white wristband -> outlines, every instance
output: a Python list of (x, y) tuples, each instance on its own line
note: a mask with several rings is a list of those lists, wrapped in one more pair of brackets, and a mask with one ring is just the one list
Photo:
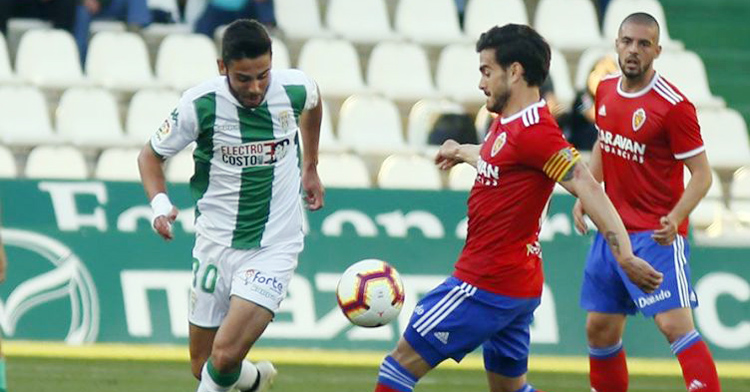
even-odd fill
[(155, 220), (160, 216), (168, 216), (171, 211), (173, 206), (167, 195), (164, 193), (159, 193), (152, 198), (150, 203), (152, 210), (153, 214), (151, 222), (152, 228), (153, 228)]

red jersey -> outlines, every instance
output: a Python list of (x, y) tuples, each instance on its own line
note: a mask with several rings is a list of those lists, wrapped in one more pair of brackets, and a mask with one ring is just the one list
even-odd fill
[[(597, 89), (595, 110), (606, 192), (619, 213), (628, 231), (633, 232), (661, 229), (660, 218), (667, 215), (677, 203), (684, 191), (683, 160), (697, 155), (705, 151), (694, 106), (672, 85), (657, 73), (650, 84), (640, 92), (626, 93), (621, 88), (621, 78), (616, 75), (602, 80)], [(687, 235), (688, 219), (684, 219), (678, 229), (680, 234)]]
[(466, 243), (455, 267), (454, 276), (477, 287), (494, 293), (515, 297), (537, 297), (541, 295), (543, 279), (541, 252), (538, 236), (540, 230), (542, 213), (551, 195), (555, 182), (560, 180), (579, 158), (579, 154), (564, 138), (557, 124), (542, 100), (507, 118), (495, 119), (481, 147), (477, 167), (477, 176), (468, 200), (468, 231)]

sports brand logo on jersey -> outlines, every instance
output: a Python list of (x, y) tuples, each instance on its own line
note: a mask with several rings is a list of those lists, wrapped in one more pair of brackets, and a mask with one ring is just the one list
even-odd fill
[(605, 105), (601, 105), (598, 111), (598, 115), (602, 117), (606, 116), (606, 107)]
[(644, 109), (642, 108), (638, 108), (633, 114), (632, 121), (632, 125), (633, 131), (637, 132), (644, 124), (646, 120), (646, 113)]
[(449, 333), (450, 332), (436, 332), (432, 335), (434, 335), (436, 339), (440, 341), (441, 343), (446, 344), (448, 343)]
[(285, 131), (290, 131), (296, 128), (296, 121), (295, 123), (293, 112), (288, 110), (285, 110), (279, 113), (279, 121), (281, 129)]
[(493, 144), (491, 151), (491, 156), (494, 157), (500, 150), (505, 144), (507, 139), (507, 135), (504, 131), (498, 135)]

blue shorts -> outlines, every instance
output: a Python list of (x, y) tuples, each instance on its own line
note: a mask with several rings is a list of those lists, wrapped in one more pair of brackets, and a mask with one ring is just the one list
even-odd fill
[(433, 367), (449, 357), (458, 362), (468, 353), (483, 345), (485, 369), (509, 377), (516, 377), (526, 373), (530, 339), (529, 327), (533, 319), (533, 313), (540, 303), (540, 298), (514, 298), (496, 294), (481, 290), (454, 277), (450, 277), (440, 285), (427, 294), (416, 306), (404, 335), (407, 342)]
[(647, 317), (676, 308), (695, 308), (698, 304), (697, 298), (690, 282), (690, 269), (687, 262), (689, 255), (689, 246), (685, 238), (678, 235), (672, 245), (662, 246), (655, 242), (651, 237), (653, 230), (629, 234), (635, 255), (647, 261), (658, 271), (664, 275), (662, 284), (651, 294), (647, 294), (630, 281), (615, 259), (602, 235), (597, 233), (589, 253), (585, 268), (580, 300), (580, 304), (585, 310), (606, 313), (633, 314), (638, 310)]

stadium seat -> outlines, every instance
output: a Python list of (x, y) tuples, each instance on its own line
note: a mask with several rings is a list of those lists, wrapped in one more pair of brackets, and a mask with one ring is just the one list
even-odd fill
[(469, 0), (466, 5), (464, 17), (464, 31), (468, 38), (474, 41), (478, 39), (481, 34), (494, 26), (502, 26), (508, 23), (522, 24), (526, 25), (529, 23), (525, 4), (523, 0)]
[(7, 145), (20, 146), (32, 146), (40, 144), (54, 144), (57, 140), (57, 136), (53, 133), (47, 105), (44, 95), (38, 88), (31, 86), (2, 86), (0, 90), (0, 140)]
[(374, 95), (356, 95), (348, 98), (343, 104), (339, 112), (338, 129), (339, 139), (344, 146), (353, 148), (356, 152), (374, 154), (388, 154), (394, 152), (402, 151), (406, 149), (402, 133), (402, 124), (398, 109), (393, 102), (383, 97)]
[(429, 159), (425, 157), (417, 155), (392, 155), (385, 159), (382, 164), (378, 173), (378, 187), (385, 189), (403, 189), (426, 190), (439, 190), (443, 187), (439, 171), (435, 164)]
[(427, 146), (428, 135), (432, 129), (435, 122), (441, 114), (450, 113), (460, 114), (465, 112), (464, 107), (453, 101), (442, 99), (436, 99), (428, 98), (416, 102), (411, 108), (409, 114), (407, 128), (407, 141), (408, 145), (416, 149), (422, 149)]
[(581, 54), (576, 67), (576, 71), (574, 79), (574, 87), (576, 91), (581, 91), (587, 87), (587, 81), (591, 71), (599, 60), (606, 55), (610, 55), (615, 61), (618, 58), (617, 54), (614, 50), (614, 43), (609, 47), (593, 47), (586, 50)]
[(319, 140), (319, 149), (323, 151), (341, 151), (343, 148), (335, 135), (333, 123), (331, 116), (330, 106), (324, 99), (323, 104), (323, 112)]
[(77, 46), (71, 34), (64, 30), (30, 30), (22, 36), (16, 55), (15, 68), (20, 79), (26, 82), (45, 88), (60, 89), (80, 85), (84, 83)]
[(617, 37), (620, 25), (625, 18), (631, 14), (637, 12), (644, 12), (653, 16), (659, 24), (660, 30), (660, 45), (665, 48), (670, 49), (682, 49), (684, 46), (681, 42), (672, 40), (669, 34), (664, 11), (658, 0), (614, 0), (609, 2), (604, 15), (602, 32), (606, 42), (614, 44), (614, 42)]
[(476, 52), (474, 46), (469, 44), (453, 44), (444, 47), (440, 53), (436, 73), (436, 82), (438, 90), (442, 95), (459, 102), (478, 103), (482, 103), (487, 99), (478, 87), (481, 75), (478, 70), (479, 64), (479, 56)]
[(750, 165), (736, 172), (732, 181), (730, 194), (731, 196), (729, 205), (732, 212), (734, 212), (738, 219), (745, 224), (750, 224)]
[(561, 106), (566, 110), (570, 108), (575, 98), (575, 91), (571, 82), (571, 76), (565, 56), (558, 50), (552, 47), (551, 54), (551, 59), (549, 75), (552, 79), (555, 94)]
[(735, 170), (740, 167), (750, 165), (750, 143), (747, 128), (743, 118), (738, 112), (732, 109), (722, 109), (718, 110), (698, 110), (698, 117), (706, 150), (712, 167), (724, 170)]
[(283, 40), (279, 38), (272, 37), (272, 69), (286, 69), (291, 68), (291, 63), (289, 51)]
[(277, 23), (279, 28), (283, 31), (285, 36), (292, 39), (303, 40), (315, 37), (321, 37), (328, 33), (322, 28), (319, 5), (317, 0), (274, 0), (274, 10)]
[(410, 100), (415, 101), (424, 97), (432, 96), (436, 93), (432, 81), (427, 53), (419, 44), (404, 42), (383, 42), (376, 45), (370, 55), (367, 76), (368, 86), (375, 91), (395, 100)]
[(14, 80), (15, 76), (11, 67), (10, 59), (7, 46), (6, 40), (3, 34), (0, 31), (0, 83), (8, 83)]
[(165, 174), (167, 181), (174, 183), (188, 183), (193, 175), (195, 166), (194, 165), (193, 154), (195, 143), (191, 143), (190, 145), (172, 157), (167, 160)]
[(156, 131), (170, 114), (176, 107), (179, 99), (179, 94), (171, 90), (151, 89), (137, 91), (131, 99), (127, 114), (126, 123), (126, 138), (136, 145), (141, 145), (150, 139), (151, 135)]
[(372, 44), (394, 38), (395, 35), (390, 26), (387, 7), (384, 0), (330, 0), (327, 5), (326, 20), (327, 27), (334, 33), (354, 43), (361, 43)]
[(85, 67), (87, 76), (96, 84), (110, 89), (128, 91), (134, 91), (151, 86), (154, 82), (146, 46), (142, 38), (138, 34), (130, 32), (119, 32), (105, 31), (94, 35), (90, 42)]
[(217, 64), (218, 55), (213, 41), (202, 34), (170, 34), (162, 41), (159, 47), (156, 59), (156, 75), (159, 83), (179, 91), (183, 91), (219, 74)]
[(137, 158), (141, 150), (140, 148), (109, 148), (102, 151), (97, 162), (94, 174), (94, 178), (102, 180), (113, 181), (140, 181), (140, 176), (138, 167)]
[(400, 0), (397, 5), (395, 16), (395, 30), (405, 37), (420, 44), (441, 46), (453, 43), (464, 41), (465, 39), (460, 30), (457, 10), (454, 0)]
[(448, 180), (448, 188), (454, 190), (470, 190), (473, 186), (476, 180), (477, 172), (473, 166), (465, 163), (462, 163), (455, 166), (450, 170)]
[(674, 85), (692, 102), (698, 107), (709, 108), (720, 108), (726, 106), (722, 98), (713, 96), (710, 90), (704, 64), (700, 58), (696, 53), (689, 51), (668, 51), (664, 50), (654, 63), (654, 68), (670, 82)]
[(18, 175), (18, 171), (15, 159), (11, 151), (7, 147), (0, 145), (0, 178), (16, 178)]
[(301, 50), (297, 67), (305, 72), (319, 84), (322, 94), (329, 96), (345, 97), (363, 91), (365, 87), (358, 55), (354, 47), (349, 41), (338, 39), (327, 39), (320, 38), (308, 40), (304, 45)]
[(319, 159), (318, 170), (321, 180), (326, 187), (335, 188), (369, 188), (372, 186), (369, 172), (365, 163), (360, 157), (352, 154), (329, 154), (325, 153), (320, 155)]
[(116, 100), (110, 92), (101, 88), (73, 88), (65, 91), (60, 100), (56, 115), (56, 124), (59, 135), (66, 141), (82, 147), (107, 147), (121, 145), (125, 143)]
[(88, 171), (85, 159), (82, 153), (76, 148), (69, 146), (37, 146), (28, 155), (25, 168), (25, 177), (35, 179), (85, 179), (88, 175)]
[[(704, 230), (713, 224), (721, 221), (725, 210), (723, 201), (721, 181), (719, 176), (716, 172), (712, 170), (712, 183), (705, 197), (699, 203), (690, 214), (690, 224), (697, 229)], [(691, 177), (690, 171), (685, 166), (684, 171), (684, 183), (687, 187), (688, 182)]]
[(596, 10), (591, 0), (539, 0), (534, 19), (534, 28), (548, 41), (551, 46), (563, 51), (569, 51), (580, 52), (590, 47), (602, 44)]

